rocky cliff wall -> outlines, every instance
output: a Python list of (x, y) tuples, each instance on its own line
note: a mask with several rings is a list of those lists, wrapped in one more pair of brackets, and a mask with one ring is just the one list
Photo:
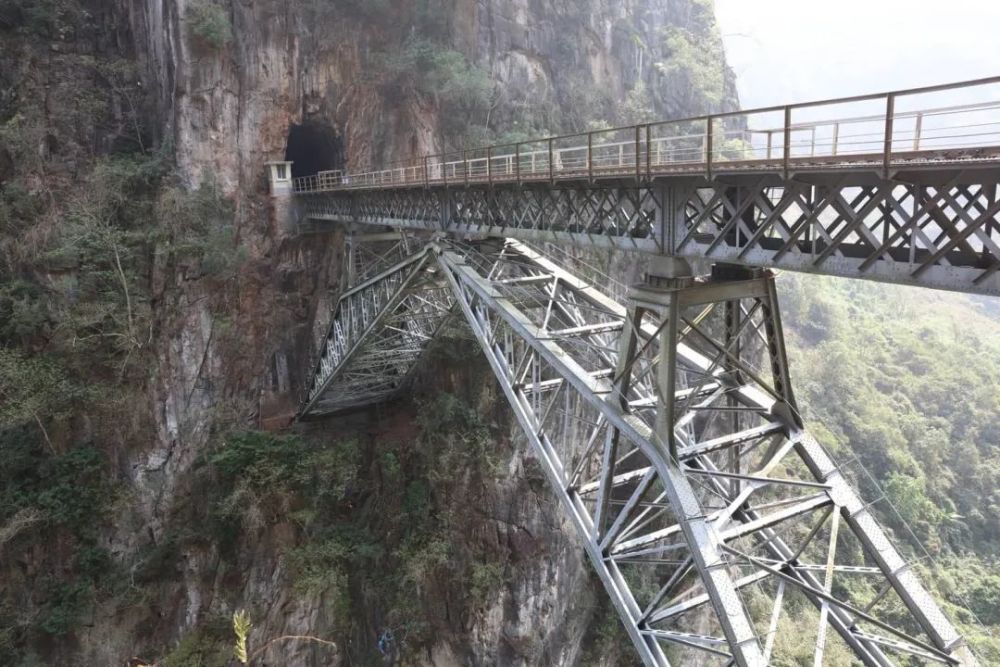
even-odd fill
[[(142, 417), (111, 456), (119, 497), (101, 525), (100, 541), (129, 585), (114, 594), (98, 595), (64, 632), (41, 634), (12, 625), (12, 655), (35, 655), (52, 664), (120, 664), (134, 654), (166, 664), (224, 664), (228, 615), (242, 606), (254, 612), (251, 646), (280, 635), (312, 635), (337, 639), (336, 651), (312, 644), (276, 645), (265, 659), (284, 665), (353, 664), (371, 658), (376, 635), (403, 612), (380, 598), (360, 571), (347, 573), (349, 594), (335, 600), (330, 590), (296, 588), (287, 555), (311, 540), (290, 510), (244, 522), (228, 548), (212, 534), (203, 478), (204, 456), (233, 430), (260, 427), (262, 401), (292, 411), (305, 378), (316, 323), (340, 290), (341, 239), (336, 231), (301, 236), (279, 227), (266, 192), (262, 163), (285, 157), (294, 126), (318, 127), (330, 141), (329, 165), (354, 168), (485, 141), (716, 110), (735, 105), (731, 76), (725, 69), (710, 3), (703, 0), (447, 0), (424, 2), (396, 0), (121, 0), (110, 7), (81, 5), (89, 30), (26, 32), (27, 8), (18, 0), (5, 0), (6, 64), (25, 60), (52, 83), (73, 79), (75, 71), (55, 54), (69, 49), (80, 57), (73, 66), (111, 58), (137, 64), (137, 76), (116, 87), (93, 83), (112, 116), (125, 123), (124, 101), (140, 100), (143, 151), (166, 154), (177, 189), (192, 192), (210, 182), (231, 206), (233, 254), (241, 253), (237, 272), (223, 281), (206, 273), (203, 264), (165, 260), (164, 241), (156, 241), (146, 275), (151, 315), (146, 373), (125, 385)], [(410, 664), (620, 664), (621, 641), (556, 503), (540, 483), (531, 456), (490, 394), (486, 368), (471, 376), (446, 358), (425, 370), (425, 386), (479, 397), (473, 407), (490, 415), (496, 447), (493, 473), (483, 476), (467, 461), (454, 469), (426, 509), (457, 545), (460, 578), (435, 570), (412, 593), (417, 604), (407, 610), (433, 631), (399, 649)], [(66, 184), (54, 193), (53, 211), (84, 185), (83, 166), (108, 151), (85, 122), (60, 122), (69, 101), (50, 100), (48, 169)], [(420, 437), (412, 406), (400, 405), (342, 422), (333, 419), (308, 437), (317, 448), (360, 431), (369, 443)], [(7, 554), (9, 600), (20, 600), (27, 610), (49, 604), (28, 564), (38, 557)], [(4, 84), (24, 98), (43, 98), (46, 88), (27, 68)], [(368, 489), (366, 503), (385, 494), (371, 479), (384, 471), (369, 459), (352, 482)], [(474, 559), (494, 554), (477, 596), (467, 594)], [(76, 172), (53, 166), (66, 151), (64, 140), (73, 138), (82, 168)], [(428, 454), (403, 475), (407, 484), (423, 476), (440, 452)], [(80, 563), (54, 556), (40, 567), (73, 572)], [(22, 165), (7, 168), (9, 182), (39, 177)], [(363, 561), (359, 568), (398, 568), (396, 557)], [(338, 507), (344, 521), (357, 521), (356, 507)], [(27, 103), (13, 99), (5, 123)]]
[[(447, 94), (423, 83), (411, 68), (430, 65), (420, 50), (426, 38), (435, 49), (458, 51), (487, 79), (485, 114), (464, 120), (488, 133), (458, 136), (471, 149), (473, 141), (519, 130), (526, 133), (585, 129), (588, 121), (625, 122), (638, 111), (654, 117), (672, 117), (733, 107), (735, 94), (731, 75), (725, 65), (710, 3), (703, 0), (551, 1), (443, 0), (439, 2), (323, 0), (233, 2), (228, 6), (233, 36), (221, 49), (209, 50), (190, 37), (191, 8), (198, 0), (147, 3), (136, 0), (129, 5), (130, 20), (150, 85), (156, 92), (164, 134), (176, 143), (179, 167), (194, 186), (206, 172), (230, 190), (254, 191), (260, 188), (263, 161), (283, 158), (291, 124), (310, 121), (327, 124), (343, 139), (347, 167), (360, 168), (457, 146), (456, 137), (446, 133), (452, 119), (441, 117)], [(622, 101), (638, 91), (637, 108), (623, 108)]]

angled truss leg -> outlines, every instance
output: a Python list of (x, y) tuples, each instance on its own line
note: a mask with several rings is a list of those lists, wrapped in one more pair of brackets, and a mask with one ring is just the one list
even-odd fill
[(454, 302), (451, 290), (436, 272), (436, 264), (426, 239), (413, 239), (399, 232), (351, 233), (347, 240), (347, 260), (345, 264), (345, 281), (348, 287), (341, 295), (328, 328), (300, 417), (313, 417), (372, 404), (389, 399), (405, 388), (420, 357), (449, 315)]
[[(718, 265), (710, 278), (652, 276), (645, 284), (631, 288), (627, 309), (523, 243), (508, 240), (502, 250), (473, 257), (443, 245), (438, 260), (519, 421), (545, 468), (549, 480), (576, 527), (588, 555), (645, 664), (666, 665), (689, 650), (736, 665), (765, 665), (778, 650), (781, 614), (797, 595), (818, 620), (814, 654), (820, 663), (831, 640), (826, 627), (864, 664), (881, 667), (915, 657), (945, 664), (976, 665), (956, 634), (823, 450), (803, 429), (793, 396), (772, 274)], [(889, 623), (828, 584), (838, 572), (870, 577), (876, 589), (886, 581), (910, 616), (905, 623)], [(855, 548), (836, 548), (845, 539)]]

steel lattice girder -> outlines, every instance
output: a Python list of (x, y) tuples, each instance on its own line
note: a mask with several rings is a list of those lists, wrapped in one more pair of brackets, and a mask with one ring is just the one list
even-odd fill
[(788, 180), (775, 175), (730, 175), (724, 178), (663, 177), (636, 185), (633, 180), (455, 187), (404, 188), (297, 195), (308, 218), (385, 225), (401, 228), (445, 230), (454, 234), (605, 247), (755, 266), (764, 266), (968, 292), (1000, 295), (1000, 176), (995, 168), (950, 168), (933, 171), (896, 172), (889, 181), (871, 171), (846, 169), (841, 173), (793, 174)]

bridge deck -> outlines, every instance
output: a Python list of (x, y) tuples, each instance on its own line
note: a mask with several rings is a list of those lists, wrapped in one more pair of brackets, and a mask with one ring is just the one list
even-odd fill
[(312, 219), (441, 231), (452, 234), (616, 248), (677, 257), (801, 271), (1000, 296), (1000, 77), (960, 84), (669, 121), (420, 158), (385, 169), (345, 175), (332, 171), (294, 180), (294, 190), (303, 211)]

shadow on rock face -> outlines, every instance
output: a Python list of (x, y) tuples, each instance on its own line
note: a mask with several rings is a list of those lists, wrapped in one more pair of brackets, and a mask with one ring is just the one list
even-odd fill
[(13, 178), (14, 174), (14, 161), (11, 155), (2, 147), (0, 147), (0, 186), (6, 181)]

